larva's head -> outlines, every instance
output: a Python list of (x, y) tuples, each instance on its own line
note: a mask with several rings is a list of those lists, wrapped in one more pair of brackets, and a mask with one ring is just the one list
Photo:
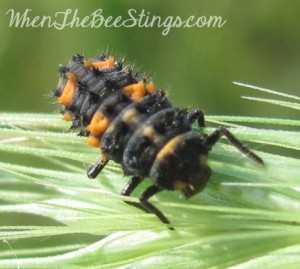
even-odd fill
[(204, 139), (200, 135), (189, 132), (175, 137), (168, 142), (160, 151), (157, 155), (150, 172), (150, 176), (157, 185), (163, 189), (174, 190), (180, 190), (186, 198), (188, 198), (203, 190), (211, 175), (211, 170), (207, 163), (208, 148), (206, 147)]

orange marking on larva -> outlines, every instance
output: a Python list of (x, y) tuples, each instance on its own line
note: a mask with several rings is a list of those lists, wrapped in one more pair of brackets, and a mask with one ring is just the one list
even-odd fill
[(90, 134), (87, 140), (87, 144), (94, 147), (100, 147), (100, 140), (96, 137), (91, 134)]
[(146, 88), (147, 93), (152, 94), (155, 92), (155, 86), (153, 82), (151, 81), (150, 83), (146, 84), (145, 88)]
[(137, 83), (133, 84), (131, 84), (123, 88), (123, 92), (129, 96), (134, 101), (138, 101), (143, 97), (145, 96), (146, 92), (146, 90), (144, 82), (142, 80)]
[(89, 60), (85, 60), (84, 65), (85, 68), (90, 68), (103, 69), (107, 69), (115, 67), (115, 62), (114, 57), (112, 57), (110, 56), (107, 60), (101, 61), (93, 62)]
[(173, 184), (174, 191), (175, 190), (182, 190), (188, 186), (188, 183), (181, 181), (177, 180), (179, 181), (175, 181)]
[(156, 128), (154, 128), (151, 126), (146, 126), (143, 130), (143, 135), (152, 141), (156, 140), (155, 139), (158, 135), (158, 134), (155, 129)]
[(58, 98), (58, 102), (63, 105), (68, 106), (70, 105), (73, 99), (75, 92), (77, 84), (77, 79), (75, 73), (69, 72), (67, 72), (66, 75), (68, 79), (68, 81), (62, 92), (61, 96)]
[(90, 124), (86, 127), (86, 130), (90, 131), (93, 135), (98, 136), (105, 132), (105, 131), (108, 127), (110, 122), (109, 121), (108, 119), (104, 117), (104, 116), (101, 112), (97, 112), (93, 117)]
[(178, 144), (180, 144), (182, 141), (183, 135), (178, 135), (173, 138), (166, 144), (163, 147), (159, 152), (156, 157), (156, 159), (162, 161), (167, 155), (172, 154), (173, 154)]
[(84, 60), (84, 67), (87, 68), (93, 68), (93, 63), (89, 60)]
[(138, 117), (139, 113), (135, 108), (131, 108), (131, 109), (126, 110), (122, 117), (122, 121), (127, 124), (129, 125), (134, 124), (138, 122)]
[(72, 113), (68, 112), (67, 112), (63, 115), (63, 119), (66, 121), (72, 121), (73, 117)]

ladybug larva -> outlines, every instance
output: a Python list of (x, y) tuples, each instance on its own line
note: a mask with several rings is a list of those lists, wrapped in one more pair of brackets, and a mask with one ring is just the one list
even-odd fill
[(225, 127), (219, 127), (212, 134), (205, 136), (192, 132), (191, 124), (196, 121), (201, 128), (205, 126), (204, 116), (201, 110), (195, 110), (188, 113), (186, 109), (175, 108), (168, 99), (164, 91), (156, 91), (153, 82), (148, 82), (145, 78), (141, 78), (128, 67), (123, 67), (123, 62), (116, 62), (113, 57), (102, 55), (96, 58), (86, 59), (81, 55), (76, 54), (67, 66), (59, 68), (60, 79), (54, 93), (58, 100), (65, 120), (72, 121), (72, 128), (80, 128), (80, 135), (88, 137), (87, 144), (100, 148), (101, 155), (99, 161), (94, 165), (88, 168), (87, 175), (91, 178), (95, 178), (110, 160), (120, 163), (125, 174), (133, 177), (131, 181), (126, 185), (121, 194), (128, 197), (145, 178), (149, 178), (152, 183), (139, 197), (140, 204), (127, 202), (154, 214), (164, 223), (169, 224), (168, 218), (155, 206), (148, 199), (163, 190), (180, 190), (187, 199), (203, 190), (211, 175), (211, 169), (207, 163), (207, 156), (214, 145), (223, 135), (241, 152), (259, 164), (263, 164), (263, 160), (245, 146)]

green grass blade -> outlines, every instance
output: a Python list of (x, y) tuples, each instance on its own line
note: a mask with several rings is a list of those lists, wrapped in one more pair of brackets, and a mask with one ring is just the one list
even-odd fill
[[(171, 232), (153, 216), (126, 204), (123, 200), (137, 201), (138, 194), (150, 184), (146, 180), (134, 193), (133, 197), (121, 197), (119, 193), (128, 181), (117, 164), (110, 163), (96, 180), (88, 179), (85, 171), (88, 164), (96, 161), (99, 154), (98, 150), (86, 146), (83, 138), (67, 130), (69, 126), (56, 115), (38, 114), (1, 113), (0, 118), (0, 197), (1, 201), (0, 208), (0, 268), (183, 268), (298, 268), (300, 264), (299, 250), (300, 246), (300, 168), (299, 154), (300, 137), (298, 120), (223, 116), (207, 116), (207, 122), (214, 122), (230, 126), (233, 133), (264, 159), (265, 167), (259, 166), (241, 154), (224, 139), (213, 148), (209, 160), (213, 175), (206, 189), (201, 193), (186, 202), (177, 192), (164, 192), (152, 198), (153, 203), (159, 207), (171, 220), (176, 230)], [(195, 132), (210, 134), (215, 128), (195, 128)], [(289, 96), (268, 91), (269, 93), (298, 100), (296, 96)], [(272, 130), (264, 128), (264, 124), (272, 124)], [(253, 123), (261, 128), (245, 126)], [(289, 130), (284, 130), (285, 126), (289, 126)]]

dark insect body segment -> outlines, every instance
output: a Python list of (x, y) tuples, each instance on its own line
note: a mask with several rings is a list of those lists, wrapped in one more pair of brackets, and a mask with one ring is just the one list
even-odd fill
[(239, 150), (257, 163), (263, 164), (263, 160), (247, 148), (224, 127), (220, 127), (209, 136), (203, 136), (192, 132), (191, 124), (197, 120), (200, 127), (205, 127), (204, 115), (201, 110), (195, 110), (189, 113), (184, 109), (174, 108), (163, 91), (156, 91), (153, 83), (133, 73), (131, 69), (123, 67), (122, 62), (116, 63), (113, 57), (100, 56), (92, 59), (86, 59), (81, 55), (76, 54), (67, 67), (59, 67), (60, 79), (54, 93), (61, 105), (61, 111), (65, 120), (72, 121), (72, 128), (80, 128), (80, 135), (88, 136), (88, 144), (100, 148), (101, 156), (98, 162), (88, 169), (88, 176), (92, 178), (96, 177), (110, 160), (121, 164), (125, 174), (134, 176), (123, 190), (121, 194), (128, 197), (140, 183), (147, 177), (151, 179), (153, 184), (140, 195), (140, 204), (127, 202), (155, 215), (164, 223), (170, 223), (166, 216), (147, 199), (163, 190), (180, 190), (188, 198), (203, 190), (211, 175), (211, 170), (207, 163), (207, 157), (212, 147), (222, 136), (226, 136), (229, 141)]

